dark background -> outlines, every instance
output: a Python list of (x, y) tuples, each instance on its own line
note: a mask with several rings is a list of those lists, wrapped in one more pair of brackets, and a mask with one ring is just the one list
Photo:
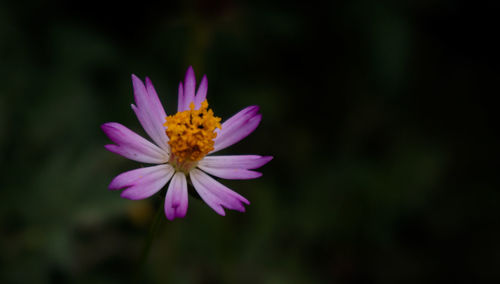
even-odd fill
[(136, 272), (141, 250), (157, 206), (161, 206), (160, 194), (141, 202), (121, 199), (118, 192), (107, 191), (107, 184), (119, 173), (141, 165), (105, 151), (103, 145), (109, 142), (98, 126), (114, 120), (144, 134), (129, 106), (133, 99), (130, 74), (151, 77), (168, 113), (175, 112), (177, 85), (189, 65), (193, 65), (198, 78), (207, 73), (209, 81), (208, 99), (216, 114), (226, 119), (247, 105), (260, 104), (263, 120), (255, 133), (222, 153), (274, 155), (275, 159), (260, 170), (265, 174), (259, 180), (223, 182), (252, 201), (245, 214), (228, 210), (226, 218), (219, 216), (202, 202), (191, 197), (187, 218), (169, 222), (163, 217), (144, 271), (138, 275), (141, 283), (484, 283), (500, 281), (498, 148), (497, 125), (493, 119), (498, 107), (490, 97), (499, 95), (498, 8), (487, 1), (333, 1), (329, 3), (190, 1), (174, 4), (118, 3), (113, 5), (100, 1), (58, 1), (0, 1), (0, 283), (127, 283)]

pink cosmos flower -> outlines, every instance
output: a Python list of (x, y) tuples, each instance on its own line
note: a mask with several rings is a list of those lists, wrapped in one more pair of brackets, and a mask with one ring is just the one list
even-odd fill
[(188, 181), (190, 181), (199, 195), (214, 211), (223, 216), (225, 215), (224, 208), (245, 212), (244, 204), (250, 204), (247, 199), (223, 185), (209, 175), (225, 179), (251, 179), (259, 177), (263, 174), (252, 170), (262, 166), (271, 160), (272, 156), (244, 155), (212, 156), (211, 154), (237, 143), (255, 130), (262, 119), (258, 106), (248, 106), (221, 124), (220, 119), (214, 115), (206, 100), (208, 81), (204, 75), (197, 91), (194, 71), (190, 66), (186, 73), (184, 84), (180, 82), (178, 93), (178, 111), (175, 115), (167, 116), (150, 79), (146, 78), (145, 85), (137, 76), (132, 75), (135, 105), (131, 105), (140, 123), (153, 142), (147, 140), (121, 124), (112, 121), (104, 124), (100, 127), (114, 144), (104, 145), (107, 150), (132, 160), (153, 165), (125, 172), (114, 178), (108, 188), (112, 190), (123, 189), (121, 196), (133, 200), (148, 198), (159, 191), (170, 181), (166, 195), (164, 208), (166, 216), (169, 220), (185, 217), (188, 206)]

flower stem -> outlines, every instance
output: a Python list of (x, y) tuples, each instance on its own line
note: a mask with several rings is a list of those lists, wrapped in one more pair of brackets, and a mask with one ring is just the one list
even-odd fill
[[(163, 202), (160, 202), (157, 210), (154, 216), (146, 239), (142, 250), (140, 260), (138, 265), (135, 279), (138, 280), (140, 275), (144, 269), (149, 255), (154, 238), (157, 232), (162, 219), (163, 211)], [(140, 281), (133, 281), (137, 283)]]

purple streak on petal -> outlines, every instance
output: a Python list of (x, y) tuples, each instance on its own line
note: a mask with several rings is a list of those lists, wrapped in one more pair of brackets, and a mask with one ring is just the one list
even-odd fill
[(150, 175), (151, 174), (157, 174), (163, 171), (170, 171), (170, 169), (174, 169), (169, 165), (165, 164), (163, 165), (159, 165), (140, 168), (121, 173), (121, 174), (115, 177), (109, 185), (109, 189), (113, 190), (126, 188), (134, 185), (138, 181), (142, 178)]
[(190, 177), (192, 182), (195, 189), (206, 204), (210, 207), (217, 213), (220, 215), (225, 216), (225, 212), (222, 206), (221, 207), (221, 202), (217, 196), (216, 196), (207, 189), (205, 185), (199, 182), (196, 178), (195, 170), (191, 170)]
[(166, 196), (165, 201), (164, 208), (167, 219), (172, 220), (176, 218), (181, 218), (185, 217), (187, 211), (188, 205), (188, 198), (187, 183), (185, 175), (181, 172), (177, 172), (173, 177), (169, 185)]
[(163, 123), (165, 122), (166, 114), (156, 91), (153, 84), (149, 77), (146, 77), (146, 89), (150, 97), (152, 104), (153, 108), (154, 106), (156, 116), (160, 118), (161, 122)]
[(153, 122), (149, 117), (148, 112), (144, 109), (139, 108), (135, 105), (131, 103), (131, 107), (136, 115), (143, 128), (153, 141), (166, 152), (170, 151), (169, 147), (167, 143), (169, 139), (165, 131), (165, 127), (161, 124), (157, 122)]
[(243, 203), (250, 204), (249, 201), (240, 195), (221, 184), (203, 172), (197, 169), (193, 169), (190, 173), (191, 180), (196, 190), (202, 199), (214, 210), (223, 217), (225, 214), (223, 207), (233, 210), (244, 212), (245, 210)]
[(239, 179), (237, 180), (253, 179), (258, 178), (262, 176), (262, 173), (254, 171), (244, 169), (232, 168), (216, 168), (198, 165), (198, 168), (214, 176), (225, 179)]
[[(232, 198), (236, 200), (240, 203), (244, 203), (248, 205), (251, 203), (248, 200), (239, 194), (226, 187), (202, 171), (197, 169), (193, 169), (198, 180), (200, 181), (208, 187), (210, 191), (223, 200), (227, 198), (230, 199)], [(229, 207), (224, 204), (221, 204), (229, 209), (234, 209)], [(236, 207), (240, 207), (237, 204)]]
[(169, 165), (160, 165), (137, 169), (122, 173), (113, 179), (109, 186), (109, 189), (125, 189), (121, 194), (122, 197), (134, 200), (143, 199), (149, 197), (159, 191), (168, 181), (174, 173), (174, 169)]
[(198, 88), (198, 90), (195, 97), (195, 109), (199, 109), (201, 107), (201, 103), (205, 100), (207, 95), (208, 81), (206, 75), (204, 75), (200, 84)]
[(159, 111), (160, 107), (162, 110), (161, 102), (158, 106), (159, 101), (149, 94), (146, 88), (140, 79), (134, 75), (132, 75), (132, 79), (134, 92), (134, 97), (136, 105), (131, 106), (144, 129), (154, 142), (164, 150), (168, 150), (168, 137), (166, 136), (165, 129), (163, 125), (165, 117), (162, 117), (165, 111)]
[(249, 106), (243, 109), (228, 119), (222, 124), (223, 128), (228, 129), (236, 127), (239, 125), (257, 114), (259, 110), (259, 107), (255, 105), (251, 106)]
[(228, 156), (207, 156), (202, 159), (198, 164), (200, 166), (215, 168), (227, 168), (250, 169), (256, 169), (264, 165), (273, 159), (273, 156), (246, 155), (230, 155)]
[(184, 98), (183, 85), (182, 80), (179, 84), (178, 91), (178, 106), (177, 111), (180, 112), (184, 109)]
[(240, 141), (246, 137), (254, 131), (260, 123), (262, 116), (256, 112), (260, 109), (256, 106), (251, 106), (244, 109), (238, 113), (233, 116), (221, 125), (221, 130), (217, 129), (217, 136), (214, 141), (214, 149), (210, 154), (230, 146)]
[(160, 164), (159, 160), (156, 159), (139, 153), (126, 148), (124, 148), (114, 144), (108, 144), (104, 146), (106, 150), (129, 159), (132, 160), (139, 162), (151, 164)]
[(187, 71), (185, 76), (184, 85), (184, 100), (183, 107), (182, 111), (191, 109), (189, 107), (189, 106), (192, 101), (194, 104), (195, 93), (196, 83), (194, 70), (193, 70), (192, 66), (190, 66)]
[(153, 163), (157, 164), (167, 162), (168, 160), (168, 154), (160, 148), (119, 123), (110, 122), (101, 125), (101, 128), (104, 132), (116, 145), (110, 144), (105, 146), (105, 148), (112, 152), (133, 160), (146, 163)]

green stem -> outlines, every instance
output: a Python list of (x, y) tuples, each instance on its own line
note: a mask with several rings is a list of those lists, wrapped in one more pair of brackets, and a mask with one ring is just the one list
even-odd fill
[[(154, 217), (149, 230), (147, 238), (145, 241), (142, 251), (139, 264), (138, 264), (136, 276), (136, 280), (138, 280), (140, 275), (142, 272), (146, 264), (151, 248), (153, 241), (154, 238), (158, 230), (159, 226), (157, 226), (161, 223), (163, 212), (163, 202), (160, 202), (160, 203)], [(140, 281), (134, 281), (138, 283)]]

